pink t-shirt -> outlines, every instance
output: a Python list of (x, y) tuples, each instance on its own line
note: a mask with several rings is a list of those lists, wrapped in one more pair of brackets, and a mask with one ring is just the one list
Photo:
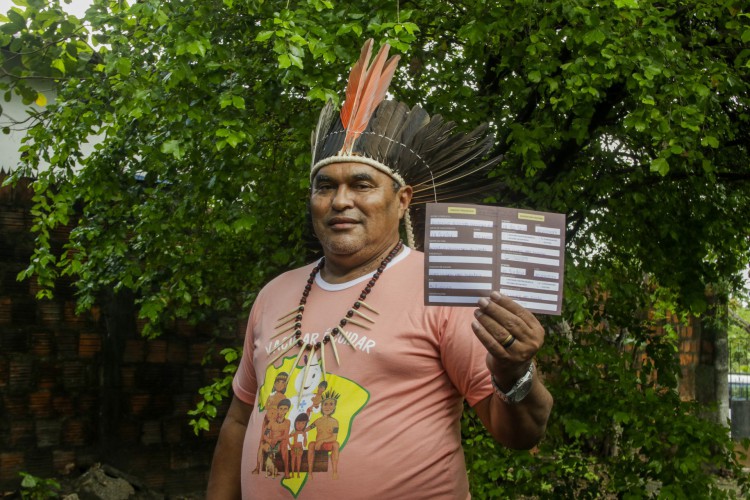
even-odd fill
[[(405, 249), (386, 269), (365, 301), (378, 313), (361, 309), (374, 323), (362, 318), (354, 318), (371, 329), (348, 324), (346, 329), (354, 347), (338, 335), (336, 345), (340, 365), (330, 344), (325, 346), (323, 355), (307, 350), (296, 365), (298, 346), (271, 363), (293, 340), (282, 342), (292, 331), (276, 335), (288, 325), (275, 329), (279, 319), (297, 306), (313, 264), (284, 274), (269, 283), (259, 294), (250, 315), (243, 357), (233, 383), (235, 396), (254, 407), (244, 442), (242, 465), (242, 498), (333, 498), (427, 498), (461, 499), (470, 497), (460, 436), (460, 422), (464, 397), (471, 406), (493, 393), (485, 363), (486, 352), (471, 330), (473, 307), (424, 306), (423, 299), (423, 253)], [(308, 298), (302, 321), (303, 341), (316, 343), (340, 320), (356, 300), (370, 276), (342, 284), (327, 284), (318, 275)]]

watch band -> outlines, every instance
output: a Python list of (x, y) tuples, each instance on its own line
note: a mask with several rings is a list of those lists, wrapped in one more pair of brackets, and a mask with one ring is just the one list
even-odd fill
[(526, 372), (513, 386), (507, 393), (502, 391), (498, 386), (493, 375), (491, 375), (491, 381), (495, 394), (504, 402), (508, 404), (515, 404), (520, 402), (527, 396), (531, 389), (533, 381), (533, 374), (535, 370), (535, 364), (532, 362)]

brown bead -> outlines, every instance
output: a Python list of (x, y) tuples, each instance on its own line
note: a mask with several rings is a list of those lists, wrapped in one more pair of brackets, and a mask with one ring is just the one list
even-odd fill
[[(318, 265), (312, 269), (299, 302), (298, 313), (295, 317), (296, 322), (293, 326), (296, 343), (300, 347), (304, 346), (313, 349), (322, 349), (325, 344), (332, 342), (335, 335), (342, 334), (349, 341), (348, 337), (344, 333), (339, 327), (344, 327), (347, 323), (347, 318), (352, 318), (356, 311), (363, 305), (369, 309), (372, 309), (361, 301), (365, 300), (376, 284), (380, 276), (390, 262), (401, 249), (404, 243), (400, 241), (381, 262), (378, 268), (360, 294), (359, 300), (354, 302), (352, 308), (347, 311), (345, 318), (341, 319), (338, 326), (332, 328), (330, 334), (326, 334), (322, 340), (312, 345), (306, 344), (302, 339), (301, 323), (306, 302), (312, 288), (316, 276), (326, 263), (324, 257), (319, 261)], [(364, 326), (352, 319), (351, 322), (357, 325)], [(371, 322), (364, 314), (358, 313)], [(335, 354), (335, 343), (334, 348)]]

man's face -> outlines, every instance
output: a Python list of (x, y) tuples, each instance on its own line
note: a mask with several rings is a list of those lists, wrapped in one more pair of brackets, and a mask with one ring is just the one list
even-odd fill
[(327, 399), (322, 402), (322, 407), (321, 411), (324, 416), (329, 416), (333, 414), (336, 408), (336, 399)]
[(408, 206), (411, 196), (411, 188), (406, 187), (395, 191), (391, 177), (370, 166), (358, 163), (336, 163), (321, 168), (313, 180), (311, 200), (311, 211), (314, 230), (327, 253), (345, 256), (360, 254), (364, 257), (379, 253), (397, 241), (399, 220)]

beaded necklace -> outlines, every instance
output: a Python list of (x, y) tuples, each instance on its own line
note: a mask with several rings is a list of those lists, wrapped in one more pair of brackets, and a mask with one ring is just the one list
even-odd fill
[[(298, 307), (278, 318), (274, 329), (279, 331), (273, 334), (271, 339), (291, 331), (291, 333), (282, 339), (279, 344), (270, 354), (281, 348), (290, 339), (296, 339), (287, 348), (282, 350), (269, 362), (269, 366), (274, 364), (277, 360), (295, 347), (299, 347), (299, 351), (293, 367), (297, 367), (300, 359), (309, 348), (311, 360), (315, 351), (319, 351), (321, 360), (323, 380), (326, 380), (325, 353), (325, 345), (330, 343), (337, 365), (341, 364), (334, 337), (340, 336), (354, 349), (353, 343), (344, 329), (345, 324), (351, 323), (365, 329), (370, 329), (367, 323), (374, 324), (375, 320), (360, 310), (364, 308), (376, 315), (380, 314), (364, 301), (372, 290), (383, 272), (387, 266), (403, 247), (403, 242), (399, 241), (386, 257), (382, 260), (379, 266), (352, 306), (336, 326), (324, 335), (322, 340), (314, 343), (309, 343), (302, 340), (302, 320), (306, 302), (317, 274), (326, 265), (324, 256), (313, 269), (310, 274), (301, 296)], [(303, 381), (307, 374), (309, 363), (304, 366)]]

